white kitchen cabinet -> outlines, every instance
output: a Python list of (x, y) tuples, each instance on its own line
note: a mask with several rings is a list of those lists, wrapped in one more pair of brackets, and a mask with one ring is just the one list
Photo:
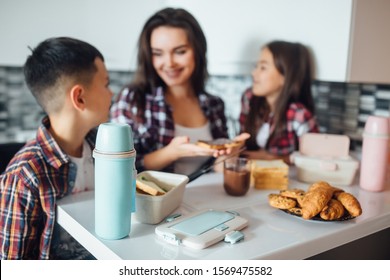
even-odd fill
[(353, 0), (353, 14), (351, 26), (349, 55), (347, 75), (346, 80), (350, 82), (361, 82), (381, 84), (390, 84), (390, 1), (386, 0)]

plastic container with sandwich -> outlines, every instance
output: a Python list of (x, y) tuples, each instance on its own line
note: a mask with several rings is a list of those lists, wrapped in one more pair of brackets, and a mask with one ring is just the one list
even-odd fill
[(308, 133), (301, 136), (300, 141), (300, 147), (299, 152), (294, 152), (291, 158), (297, 169), (297, 176), (298, 180), (309, 183), (312, 183), (318, 181), (326, 181), (332, 184), (339, 185), (350, 185), (352, 184), (359, 166), (359, 161), (349, 155), (350, 140), (348, 136), (331, 134)]
[(153, 181), (165, 189), (170, 190), (166, 193), (158, 196), (153, 196), (146, 194), (136, 193), (136, 206), (135, 217), (139, 222), (149, 224), (156, 224), (160, 222), (170, 214), (177, 208), (179, 207), (183, 199), (186, 184), (188, 183), (188, 177), (184, 175), (155, 171), (143, 171), (137, 175), (137, 178), (141, 177), (145, 177), (150, 180)]

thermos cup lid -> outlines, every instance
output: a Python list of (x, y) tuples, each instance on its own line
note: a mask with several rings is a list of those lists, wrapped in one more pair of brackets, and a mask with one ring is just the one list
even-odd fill
[(379, 116), (369, 116), (366, 122), (364, 129), (363, 137), (372, 137), (385, 139), (389, 138), (390, 134), (390, 123), (388, 118)]
[(127, 124), (113, 123), (104, 123), (99, 125), (97, 135), (95, 148), (101, 153), (126, 153), (132, 151), (134, 147), (131, 127)]

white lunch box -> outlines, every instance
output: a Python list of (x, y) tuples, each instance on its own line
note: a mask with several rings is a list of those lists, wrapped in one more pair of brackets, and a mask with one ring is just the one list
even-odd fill
[(350, 185), (352, 184), (359, 166), (359, 161), (350, 156), (349, 153), (350, 140), (348, 136), (331, 134), (307, 133), (300, 138), (300, 147), (299, 152), (294, 152), (292, 155), (292, 161), (297, 168), (297, 176), (298, 180), (309, 183), (312, 183), (318, 181), (326, 181), (334, 185)]

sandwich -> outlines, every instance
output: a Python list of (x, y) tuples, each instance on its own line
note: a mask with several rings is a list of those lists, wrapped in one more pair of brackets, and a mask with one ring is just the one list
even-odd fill
[(237, 147), (241, 146), (243, 143), (243, 141), (238, 141), (232, 140), (225, 138), (217, 138), (219, 139), (209, 140), (210, 141), (204, 140), (199, 140), (197, 141), (197, 145), (200, 146), (216, 150), (221, 150), (230, 148)]
[(136, 179), (136, 187), (138, 192), (144, 194), (148, 194), (154, 196), (162, 195), (168, 192), (154, 182), (150, 180), (143, 176), (141, 176)]

